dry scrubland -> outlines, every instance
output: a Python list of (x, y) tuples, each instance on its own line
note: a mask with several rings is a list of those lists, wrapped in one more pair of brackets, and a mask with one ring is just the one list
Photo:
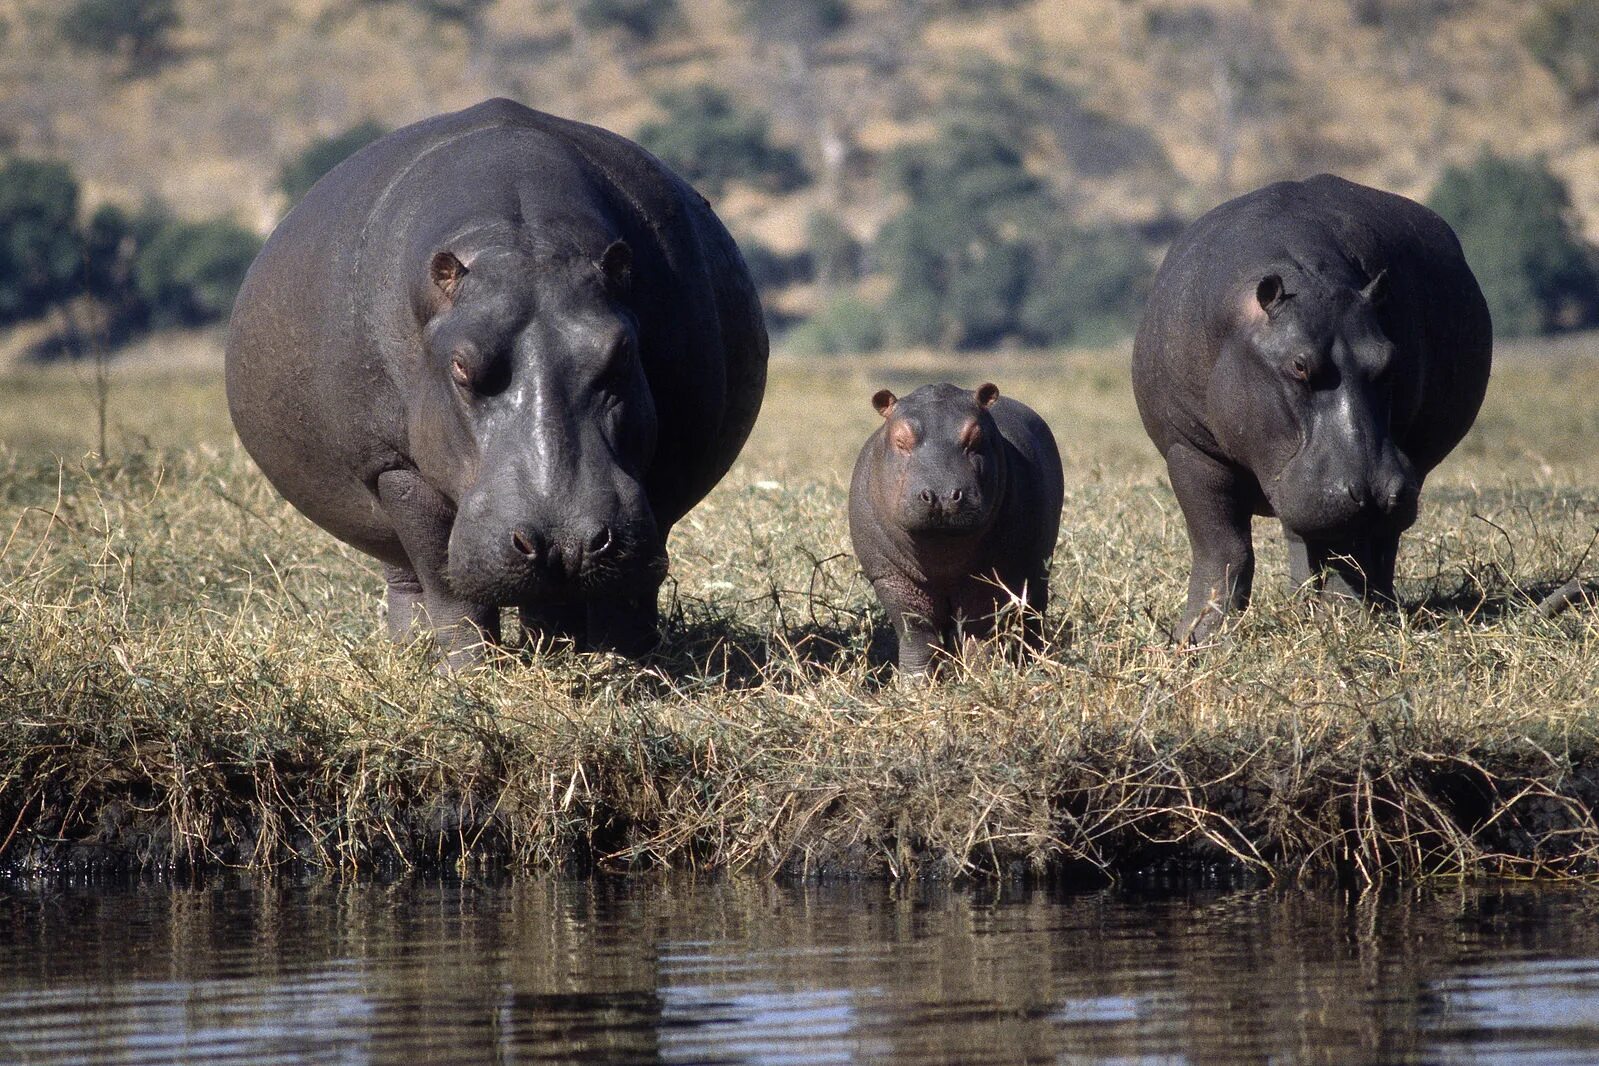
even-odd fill
[[(397, 864), (666, 866), (873, 875), (1108, 874), (1158, 864), (1238, 864), (1266, 875), (1335, 874), (1355, 881), (1467, 871), (1599, 874), (1599, 612), (1585, 603), (1545, 620), (1528, 605), (1575, 574), (1599, 573), (1599, 337), (1503, 354), (1475, 433), (1433, 477), (1400, 561), (1401, 612), (1311, 611), (1283, 588), (1283, 553), (1269, 522), (1259, 523), (1262, 560), (1256, 605), (1221, 646), (1184, 653), (1166, 645), (1183, 591), (1188, 554), (1178, 511), (1132, 406), (1124, 350), (961, 359), (926, 356), (808, 362), (777, 359), (757, 435), (723, 485), (674, 532), (663, 651), (644, 665), (562, 651), (441, 677), (420, 648), (394, 651), (381, 636), (380, 582), (374, 565), (321, 533), (279, 500), (231, 439), (216, 367), (113, 372), (108, 458), (93, 457), (96, 416), (87, 374), (66, 367), (5, 379), (0, 420), (0, 864), (310, 864), (349, 869)], [(948, 377), (972, 386), (987, 377), (1044, 412), (1062, 442), (1069, 486), (1048, 622), (1052, 651), (1024, 668), (987, 664), (927, 690), (888, 684), (881, 617), (848, 552), (843, 501), (852, 454), (874, 422), (869, 393)]]

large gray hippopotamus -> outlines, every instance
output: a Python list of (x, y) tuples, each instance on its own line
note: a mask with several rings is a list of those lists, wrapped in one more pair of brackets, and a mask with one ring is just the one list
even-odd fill
[(1227, 612), (1247, 606), (1254, 569), (1250, 516), (1277, 515), (1287, 537), (1292, 580), (1334, 594), (1392, 602), (1399, 535), (1415, 521), (1422, 480), (1465, 436), (1483, 400), (1491, 366), (1490, 312), (1453, 232), (1435, 213), (1405, 198), (1323, 174), (1302, 182), (1275, 183), (1210, 210), (1179, 236), (1161, 267), (1133, 348), (1133, 383), (1143, 424), (1163, 456), (1188, 529), (1193, 558), (1187, 603), (1177, 635), (1197, 642), (1210, 636)]
[(1048, 596), (1048, 563), (1057, 539), (1063, 503), (1063, 470), (1056, 441), (1044, 420), (1025, 404), (1003, 396), (991, 382), (973, 392), (944, 383), (924, 386), (901, 398), (884, 388), (873, 396), (873, 405), (884, 420), (862, 447), (852, 476), (848, 512), (852, 544), (863, 569), (890, 618), (899, 642), (898, 664), (902, 676), (926, 675), (936, 648), (962, 653), (965, 636), (982, 637), (991, 632), (997, 611), (1014, 597), (1025, 602), (1024, 637), (1037, 645)]
[(384, 563), (391, 632), (397, 640), (431, 627), (452, 662), (471, 661), (480, 643), (498, 639), (500, 607), (515, 605), (530, 636), (569, 636), (581, 645), (638, 654), (653, 645), (669, 529), (727, 472), (751, 430), (763, 397), (768, 347), (760, 304), (733, 240), (701, 196), (640, 147), (609, 132), (497, 99), (400, 129), (363, 149), (328, 173), (279, 225), (248, 273), (235, 306), (227, 342), (225, 387), (241, 442), (277, 489), (316, 524)]

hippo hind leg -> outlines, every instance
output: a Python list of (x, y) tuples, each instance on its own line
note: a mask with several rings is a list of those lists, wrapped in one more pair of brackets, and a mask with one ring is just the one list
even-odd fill
[(1180, 443), (1167, 452), (1168, 474), (1187, 526), (1193, 558), (1186, 606), (1174, 636), (1180, 642), (1198, 644), (1210, 638), (1229, 614), (1244, 610), (1251, 596), (1255, 560), (1252, 545), (1251, 484), (1238, 472)]

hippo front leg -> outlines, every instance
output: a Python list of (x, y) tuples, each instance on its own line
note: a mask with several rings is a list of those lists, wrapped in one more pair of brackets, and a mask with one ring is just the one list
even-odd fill
[(932, 617), (931, 605), (918, 599), (908, 599), (896, 583), (878, 581), (873, 583), (874, 590), (885, 608), (895, 632), (898, 644), (897, 664), (902, 679), (923, 679), (929, 674), (934, 650), (942, 645), (941, 625)]
[[(410, 562), (409, 573), (403, 566), (386, 569), (390, 592), (390, 632), (398, 639), (404, 639), (419, 623), (430, 626), (445, 655), (445, 663), (454, 669), (479, 661), (483, 644), (499, 640), (499, 607), (463, 599), (452, 592), (443, 577), (453, 513), (449, 503), (413, 470), (395, 470), (382, 473), (377, 480), (379, 502), (391, 521)], [(404, 629), (396, 628), (403, 619)]]
[(1191, 547), (1192, 563), (1186, 608), (1173, 636), (1186, 643), (1201, 643), (1209, 639), (1229, 614), (1244, 610), (1250, 599), (1254, 569), (1251, 531), (1252, 511), (1248, 504), (1250, 487), (1239, 472), (1183, 444), (1175, 444), (1167, 453), (1168, 475), (1185, 519)]

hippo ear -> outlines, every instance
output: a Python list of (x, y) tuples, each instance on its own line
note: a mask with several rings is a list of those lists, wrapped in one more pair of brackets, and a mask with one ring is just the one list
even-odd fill
[(1281, 305), (1291, 294), (1285, 292), (1282, 278), (1276, 274), (1270, 274), (1263, 277), (1256, 289), (1256, 299), (1259, 305), (1269, 316), (1275, 313)]
[(897, 402), (897, 398), (893, 392), (885, 388), (874, 394), (872, 398), (874, 409), (881, 415), (886, 418), (890, 416)]
[(1379, 305), (1384, 302), (1388, 294), (1387, 271), (1385, 267), (1375, 275), (1361, 291), (1361, 296), (1373, 305)]
[(619, 239), (610, 244), (602, 254), (599, 264), (612, 290), (620, 294), (625, 294), (630, 291), (633, 256), (630, 246), (623, 240)]
[(430, 265), (430, 275), (434, 285), (448, 298), (452, 300), (461, 281), (468, 272), (467, 268), (455, 255), (448, 251), (440, 251), (433, 256)]
[(992, 383), (985, 383), (978, 388), (976, 395), (977, 401), (980, 407), (986, 409), (990, 408), (999, 397), (999, 388)]

